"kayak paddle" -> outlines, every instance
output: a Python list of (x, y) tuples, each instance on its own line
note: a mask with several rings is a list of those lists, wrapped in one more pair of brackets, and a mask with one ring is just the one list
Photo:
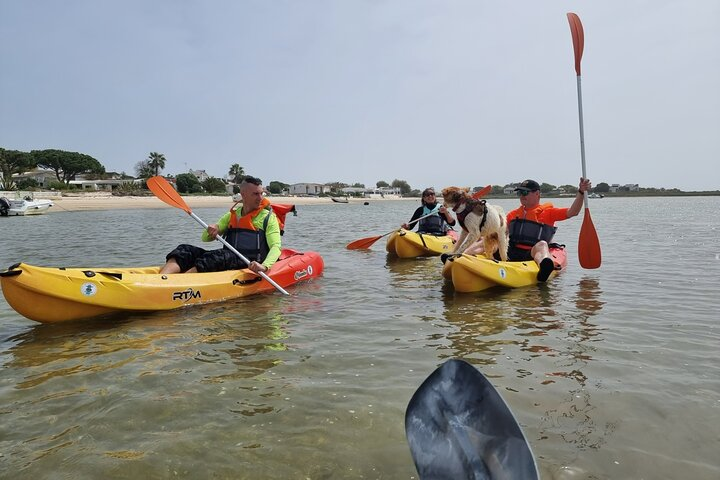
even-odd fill
[(478, 191), (473, 194), (472, 193), (472, 198), (475, 199), (479, 199), (489, 193), (492, 189), (491, 185), (487, 185), (487, 186)]
[[(382, 235), (363, 238), (354, 241), (348, 244), (346, 248), (351, 250), (364, 249), (368, 248), (378, 240), (397, 231), (397, 229), (395, 229)], [(492, 188), (489, 184), (481, 190), (473, 194), (473, 198), (478, 199), (490, 192)], [(438, 212), (432, 212), (432, 213), (422, 216), (411, 222), (415, 223), (420, 220), (436, 214)]]
[(473, 366), (462, 360), (452, 359), (447, 361), (432, 373), (417, 390), (408, 404), (405, 417), (406, 435), (415, 465), (421, 479), (512, 479), (537, 480), (539, 475), (531, 449), (519, 425), (506, 403), (488, 380)]
[[(588, 199), (588, 193), (584, 192), (584, 205), (585, 209), (583, 221), (579, 235), (578, 248), (578, 252), (579, 262), (582, 267), (588, 269), (595, 269), (600, 267), (601, 263), (601, 250), (599, 240), (590, 213)], [(586, 168), (582, 103), (581, 82), (581, 62), (584, 46), (584, 31), (579, 17), (574, 13), (567, 13), (567, 17), (569, 22), (572, 35), (577, 83), (580, 139), (582, 168), (582, 174), (583, 178), (587, 178), (586, 173)]]
[[(200, 224), (207, 230), (208, 226), (205, 222), (192, 212), (190, 208), (175, 189), (161, 176), (155, 176), (147, 179), (147, 186), (158, 199), (171, 206), (183, 210)], [(252, 262), (233, 247), (220, 235), (215, 238), (231, 251), (240, 257), (242, 261), (248, 265)], [(290, 294), (268, 276), (265, 272), (257, 272), (261, 277), (267, 281), (280, 292), (286, 295)]]
[[(363, 238), (352, 242), (347, 245), (346, 248), (351, 250), (364, 249), (368, 248), (378, 240), (394, 232), (398, 231), (398, 229), (395, 229), (382, 235), (370, 237)], [(420, 220), (436, 214), (438, 211), (434, 211), (426, 215), (419, 217), (411, 223), (415, 223)]]

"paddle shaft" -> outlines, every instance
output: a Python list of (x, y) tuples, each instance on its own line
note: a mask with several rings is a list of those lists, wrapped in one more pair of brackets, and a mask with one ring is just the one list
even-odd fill
[[(584, 133), (583, 112), (582, 103), (581, 75), (577, 75), (578, 108), (579, 112), (579, 121), (580, 143), (581, 153), (582, 173), (582, 177), (587, 179), (586, 168), (585, 150)], [(584, 197), (584, 205), (585, 209), (589, 209), (588, 198), (588, 193), (586, 190), (583, 195)]]
[[(243, 255), (238, 251), (223, 238), (217, 235), (216, 240), (220, 241), (223, 245), (238, 256), (249, 266), (251, 261)], [(257, 272), (261, 277), (267, 281), (280, 292), (285, 295), (289, 295), (289, 293), (285, 290), (273, 280), (269, 276), (263, 272)], [(188, 214), (207, 230), (209, 226), (200, 218), (191, 211)]]
[[(409, 227), (412, 224), (414, 224), (425, 218), (427, 218), (434, 215), (439, 213), (439, 211), (438, 210), (434, 210), (434, 211), (428, 214), (422, 216), (416, 219), (409, 222), (408, 223)], [(384, 234), (387, 235), (394, 232), (389, 232), (388, 234)]]

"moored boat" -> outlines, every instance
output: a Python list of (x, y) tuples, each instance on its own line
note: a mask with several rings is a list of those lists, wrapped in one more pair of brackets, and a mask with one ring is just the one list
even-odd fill
[(449, 253), (453, 250), (455, 242), (457, 241), (457, 233), (452, 230), (448, 231), (447, 235), (437, 236), (431, 234), (419, 233), (403, 229), (401, 229), (396, 232), (392, 233), (388, 239), (386, 245), (386, 249), (388, 253), (396, 255), (401, 258), (411, 258), (425, 256), (438, 256), (444, 253)]
[(331, 200), (336, 203), (349, 203), (349, 199), (346, 197), (331, 197)]
[[(159, 274), (159, 267), (119, 268), (90, 268), (40, 267), (19, 263), (0, 273), (0, 282), (3, 293), (9, 305), (23, 316), (39, 322), (50, 323), (85, 319), (108, 314), (121, 312), (170, 310), (187, 306), (217, 302), (275, 290), (271, 284), (247, 269), (217, 272), (173, 274)], [(270, 269), (268, 276), (283, 288), (321, 275), (324, 268), (323, 258), (316, 252), (301, 253), (290, 249), (283, 249), (280, 259)]]
[(50, 200), (42, 199), (35, 200), (30, 197), (12, 200), (11, 200), (4, 197), (0, 199), (0, 216), (20, 216), (44, 214), (55, 204)]
[[(510, 288), (519, 288), (537, 284), (538, 265), (534, 261), (506, 262), (489, 259), (484, 256), (470, 255), (463, 254), (455, 257), (448, 257), (443, 267), (443, 274), (444, 278), (451, 281), (456, 291), (461, 292), (476, 292), (499, 286)], [(550, 251), (555, 267), (549, 278), (551, 279), (566, 268), (567, 260), (565, 249), (561, 246), (552, 246)]]

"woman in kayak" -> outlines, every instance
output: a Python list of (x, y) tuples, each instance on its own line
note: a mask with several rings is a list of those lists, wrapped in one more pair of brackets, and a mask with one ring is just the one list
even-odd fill
[(435, 193), (434, 188), (427, 188), (422, 192), (421, 203), (422, 205), (416, 209), (410, 221), (402, 225), (402, 228), (406, 230), (412, 230), (417, 223), (418, 227), (418, 233), (425, 233), (435, 235), (445, 235), (451, 226), (455, 225), (455, 220), (450, 214), (444, 206), (438, 204)]
[[(522, 261), (533, 260), (539, 265), (538, 281), (545, 282), (553, 271), (555, 267), (549, 251), (549, 246), (556, 230), (555, 222), (566, 220), (575, 216), (580, 212), (584, 201), (584, 192), (591, 190), (591, 183), (589, 179), (581, 178), (575, 199), (569, 208), (555, 208), (552, 203), (540, 204), (540, 185), (535, 180), (524, 180), (515, 190), (520, 200), (521, 206), (507, 214), (509, 241), (508, 257), (510, 261)], [(467, 249), (464, 253), (469, 254), (482, 254), (484, 250), (481, 240)]]
[(246, 257), (250, 262), (249, 266), (237, 255), (228, 248), (217, 249), (208, 251), (202, 248), (187, 244), (181, 245), (167, 255), (165, 264), (159, 273), (181, 273), (210, 272), (248, 268), (255, 273), (268, 271), (281, 255), (281, 234), (278, 219), (273, 212), (269, 202), (263, 195), (262, 180), (248, 175), (241, 183), (240, 192), (242, 199), (242, 207), (235, 205), (214, 224), (209, 226), (202, 236), (202, 241), (212, 241), (219, 235), (223, 235), (227, 242)]

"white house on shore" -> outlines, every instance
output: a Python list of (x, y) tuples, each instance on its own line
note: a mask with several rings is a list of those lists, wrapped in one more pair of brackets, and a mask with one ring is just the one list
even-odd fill
[(639, 184), (626, 184), (622, 186), (619, 184), (613, 184), (609, 186), (609, 188), (610, 192), (627, 191), (639, 191)]
[(326, 185), (314, 183), (297, 183), (289, 186), (289, 195), (314, 195), (325, 194), (330, 192), (330, 187)]
[[(127, 178), (123, 179), (120, 174), (110, 172), (107, 176), (110, 178), (100, 179), (88, 179), (81, 174), (76, 175), (75, 180), (70, 180), (69, 185), (74, 186), (79, 189), (85, 190), (102, 191), (110, 191), (125, 183), (142, 183), (142, 179)], [(15, 184), (23, 180), (34, 180), (40, 188), (48, 188), (52, 182), (58, 182), (57, 177), (54, 171), (40, 168), (36, 168), (30, 171), (13, 175), (12, 179)]]

